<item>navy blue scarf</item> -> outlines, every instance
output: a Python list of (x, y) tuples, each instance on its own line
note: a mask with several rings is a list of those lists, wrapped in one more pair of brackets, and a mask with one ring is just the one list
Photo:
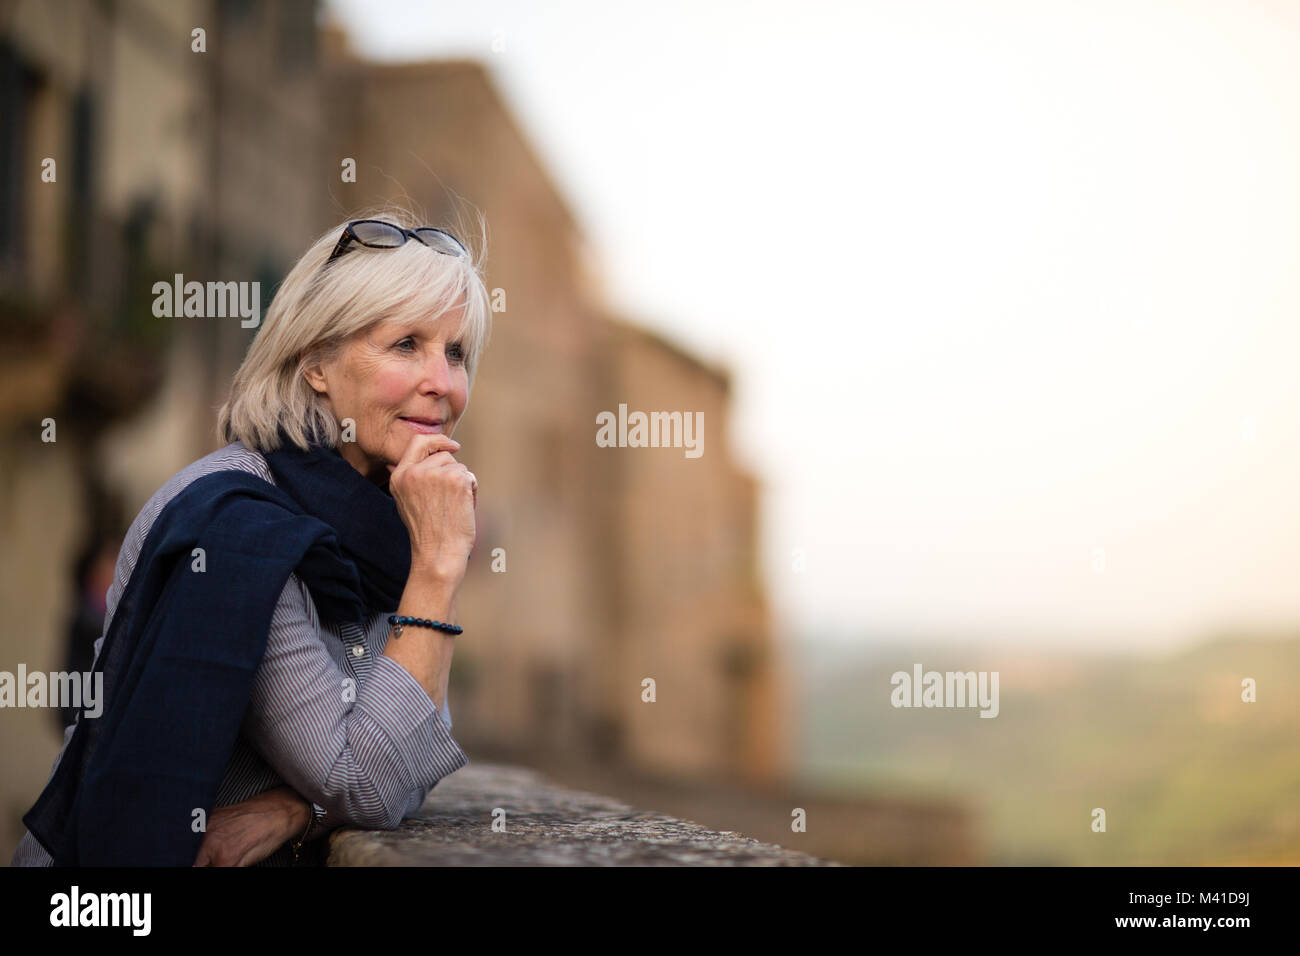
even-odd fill
[(277, 486), (242, 471), (221, 471), (193, 481), (164, 508), (152, 526), (116, 609), (94, 669), (104, 671), (104, 711), (98, 719), (81, 715), (54, 775), (23, 822), (59, 866), (140, 865), (191, 866), (204, 836), (194, 821), (211, 813), (250, 698), (253, 679), (265, 651), (272, 611), (291, 573), (299, 573), (324, 619), (351, 622), (396, 609), (410, 568), (409, 539), (390, 493), (367, 480), (334, 450), (315, 445), (305, 452), (287, 444), (266, 455)]

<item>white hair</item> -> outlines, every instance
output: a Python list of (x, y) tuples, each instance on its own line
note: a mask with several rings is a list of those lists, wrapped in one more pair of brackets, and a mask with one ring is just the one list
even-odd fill
[[(229, 397), (219, 411), (218, 432), (225, 442), (237, 440), (260, 452), (279, 448), (281, 427), (298, 447), (308, 449), (313, 433), (322, 444), (337, 447), (342, 431), (323, 398), (306, 381), (304, 369), (335, 356), (347, 339), (383, 321), (413, 314), (434, 318), (463, 305), (464, 311), (459, 331), (470, 387), (490, 334), (491, 302), (481, 274), (486, 244), (486, 224), (479, 214), (480, 242), (472, 243), (455, 233), (470, 251), (462, 257), (440, 254), (412, 239), (398, 248), (378, 250), (351, 244), (346, 253), (324, 268), (347, 223), (341, 222), (321, 235), (295, 264), (277, 290), (259, 330), (233, 380)], [(352, 217), (381, 219), (411, 229), (424, 225), (405, 207), (388, 205)]]

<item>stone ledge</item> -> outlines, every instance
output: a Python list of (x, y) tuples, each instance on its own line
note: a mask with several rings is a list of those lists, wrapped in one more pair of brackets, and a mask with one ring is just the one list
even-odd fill
[[(474, 762), (439, 782), (419, 811), (392, 831), (341, 828), (330, 835), (328, 866), (834, 866), (842, 865), (728, 831), (718, 831), (659, 813), (640, 810), (604, 796), (568, 789), (550, 782), (535, 771), (512, 765)], [(492, 831), (493, 809), (504, 809), (506, 832)]]

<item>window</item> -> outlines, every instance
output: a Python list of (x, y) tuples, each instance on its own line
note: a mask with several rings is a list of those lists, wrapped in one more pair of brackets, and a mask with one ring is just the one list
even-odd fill
[(42, 84), (40, 77), (23, 63), (17, 52), (8, 40), (0, 38), (0, 269), (6, 286), (23, 286), (27, 284), (25, 246), (26, 228), (29, 211), (26, 191), (38, 180), (39, 171), (26, 169), (31, 142), (30, 124), (36, 97)]

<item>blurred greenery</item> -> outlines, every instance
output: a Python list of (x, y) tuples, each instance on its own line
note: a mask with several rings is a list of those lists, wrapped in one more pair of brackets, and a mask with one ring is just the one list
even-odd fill
[[(1084, 657), (985, 648), (880, 649), (867, 658), (822, 647), (809, 660), (802, 775), (807, 780), (832, 790), (946, 796), (974, 809), (980, 838), (992, 863), (1118, 865), (1300, 863), (1300, 658), (1300, 640), (1225, 638), (1163, 657)], [(890, 675), (920, 662), (927, 671), (999, 670), (1000, 714), (995, 718), (979, 718), (977, 709), (893, 708), (890, 703)], [(1248, 676), (1257, 682), (1257, 703), (1243, 703), (1241, 681)], [(1091, 831), (1092, 808), (1106, 809), (1106, 833)]]

